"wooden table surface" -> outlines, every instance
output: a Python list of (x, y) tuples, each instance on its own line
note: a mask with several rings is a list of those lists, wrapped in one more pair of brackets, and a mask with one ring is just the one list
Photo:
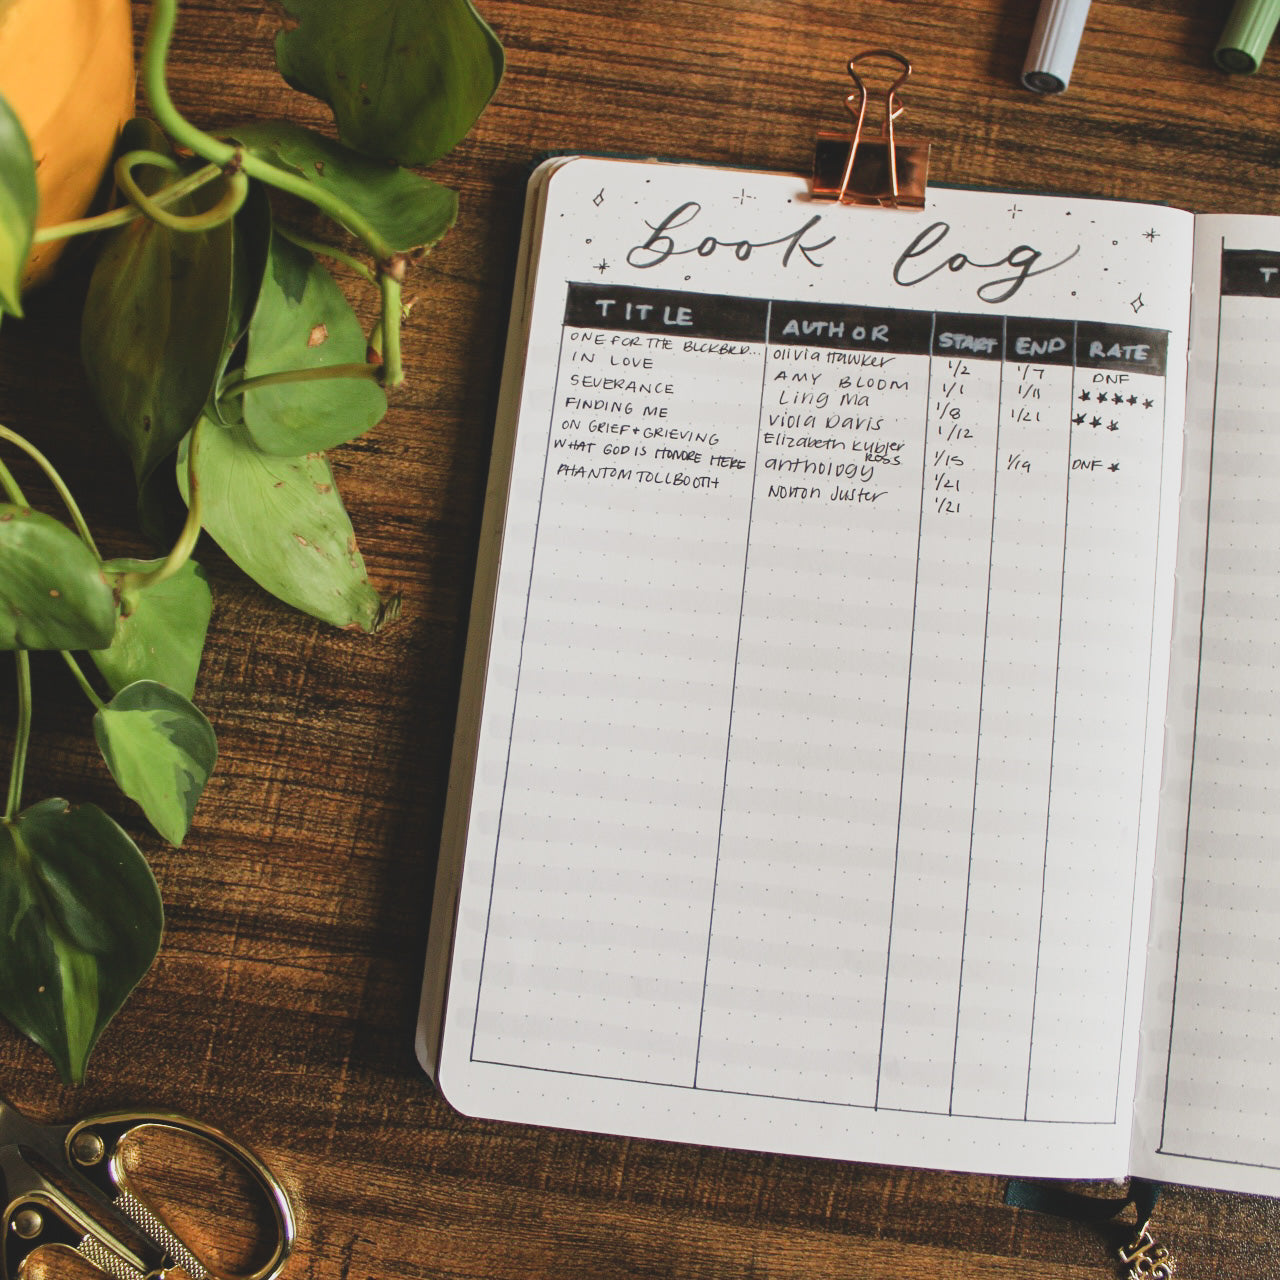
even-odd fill
[[(218, 1123), (254, 1144), (290, 1185), (300, 1221), (290, 1280), (640, 1278), (1010, 1277), (1082, 1280), (1116, 1274), (1108, 1237), (1095, 1229), (1005, 1207), (1002, 1179), (698, 1148), (471, 1121), (453, 1112), (422, 1075), (411, 1046), (524, 177), (539, 153), (574, 149), (668, 155), (770, 169), (806, 168), (815, 128), (843, 125), (844, 60), (859, 49), (890, 45), (916, 63), (902, 127), (932, 139), (934, 180), (1140, 198), (1209, 211), (1280, 212), (1280, 51), (1254, 78), (1226, 79), (1209, 62), (1226, 6), (1219, 0), (1097, 0), (1067, 94), (1039, 99), (1016, 84), (1034, 15), (1033, 0), (859, 0), (479, 0), (509, 55), (505, 83), (470, 137), (433, 171), (462, 194), (459, 226), (415, 274), (405, 351), (410, 377), (381, 426), (333, 457), (375, 584), (404, 591), (404, 618), (375, 638), (337, 631), (285, 610), (204, 546), (217, 602), (197, 699), (217, 728), (222, 756), (184, 849), (168, 850), (116, 796), (99, 763), (79, 697), (53, 663), (37, 663), (36, 741), (28, 771), (29, 795), (71, 794), (119, 813), (154, 865), (167, 907), (167, 934), (158, 962), (101, 1040), (81, 1089), (63, 1089), (43, 1054), (0, 1026), (0, 1092), (43, 1120), (113, 1105), (175, 1108)], [(42, 443), (81, 494), (108, 553), (138, 551), (126, 462), (104, 438), (79, 376), (71, 312), (74, 271), (18, 325), (6, 320), (0, 355), (0, 418)], [(273, 68), (272, 39), (282, 15), (272, 0), (187, 0), (174, 47), (172, 86), (176, 101), (202, 126), (287, 113), (328, 128), (324, 108), (287, 90)], [(1180, 1276), (1222, 1280), (1280, 1273), (1280, 1206), (1261, 1199), (1171, 1187), (1160, 1205), (1159, 1228), (1181, 1254)], [(12, 702), (0, 701), (0, 746), (8, 743)]]

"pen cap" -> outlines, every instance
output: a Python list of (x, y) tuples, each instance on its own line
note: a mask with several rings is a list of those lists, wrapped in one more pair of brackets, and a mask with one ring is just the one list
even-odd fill
[(1054, 93), (1064, 91), (1068, 85), (1089, 9), (1089, 0), (1042, 0), (1028, 48), (1021, 79), (1024, 86), (1040, 93)]
[(1214, 61), (1224, 71), (1241, 74), (1251, 74), (1257, 71), (1280, 19), (1280, 0), (1236, 0), (1214, 53)]

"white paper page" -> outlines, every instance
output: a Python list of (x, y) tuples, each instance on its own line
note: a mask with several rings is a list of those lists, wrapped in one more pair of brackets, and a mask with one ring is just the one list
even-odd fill
[[(470, 640), (465, 658), (452, 757), (450, 785), (435, 884), (415, 1047), (421, 1066), (434, 1077), (439, 1065), (443, 1016), (471, 800), (477, 742), (475, 729), (481, 715), (493, 590), (501, 548), (503, 507), (514, 437), (511, 431), (495, 433), (486, 498), (486, 518), (477, 555), (477, 585), (473, 595), (469, 627)], [(542, 204), (535, 194), (558, 165), (548, 161), (534, 174), (522, 218), (521, 242), (513, 282), (504, 370), (497, 415), (499, 422), (515, 420), (519, 406), (533, 278), (541, 234)]]
[(1264, 217), (1216, 216), (1197, 219), (1193, 368), (1189, 395), (1187, 463), (1170, 723), (1169, 771), (1162, 819), (1134, 1168), (1153, 1177), (1280, 1196), (1280, 1113), (1275, 1104), (1275, 1072), (1280, 1053), (1280, 421), (1280, 222)]
[(536, 1123), (847, 1158), (1072, 1177), (1125, 1172), (1137, 1041), (1123, 1028), (1140, 995), (1168, 648), (1189, 280), (1190, 216), (1155, 207), (936, 190), (924, 215), (814, 204), (799, 178), (580, 158), (550, 177), (496, 597), (440, 1075), (446, 1096), (464, 1112)]

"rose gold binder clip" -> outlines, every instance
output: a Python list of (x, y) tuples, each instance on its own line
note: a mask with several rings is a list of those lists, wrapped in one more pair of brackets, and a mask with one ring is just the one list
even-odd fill
[[(812, 192), (814, 198), (836, 199), (839, 203), (916, 210), (924, 209), (930, 146), (927, 142), (895, 138), (894, 122), (905, 109), (897, 94), (911, 74), (911, 64), (904, 56), (887, 49), (872, 49), (850, 57), (847, 70), (856, 87), (843, 101), (854, 122), (853, 134), (819, 132), (815, 145)], [(886, 91), (884, 117), (880, 138), (863, 138), (869, 94), (855, 64), (884, 59), (901, 67), (903, 71)]]

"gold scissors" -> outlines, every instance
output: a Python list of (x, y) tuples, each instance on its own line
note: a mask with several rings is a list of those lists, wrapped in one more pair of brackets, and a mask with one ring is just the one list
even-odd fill
[[(38, 1125), (0, 1098), (0, 1199), (3, 1233), (0, 1279), (19, 1280), (25, 1263), (36, 1251), (51, 1246), (73, 1250), (113, 1280), (162, 1280), (172, 1268), (180, 1268), (193, 1280), (270, 1280), (280, 1271), (292, 1248), (296, 1230), (292, 1210), (284, 1189), (256, 1155), (215, 1128), (175, 1113), (118, 1111), (95, 1116), (67, 1126)], [(130, 1185), (127, 1152), (150, 1133), (198, 1141), (228, 1167), (234, 1167), (267, 1208), (274, 1227), (267, 1260), (253, 1271), (224, 1271), (200, 1259), (155, 1210), (136, 1195)]]

